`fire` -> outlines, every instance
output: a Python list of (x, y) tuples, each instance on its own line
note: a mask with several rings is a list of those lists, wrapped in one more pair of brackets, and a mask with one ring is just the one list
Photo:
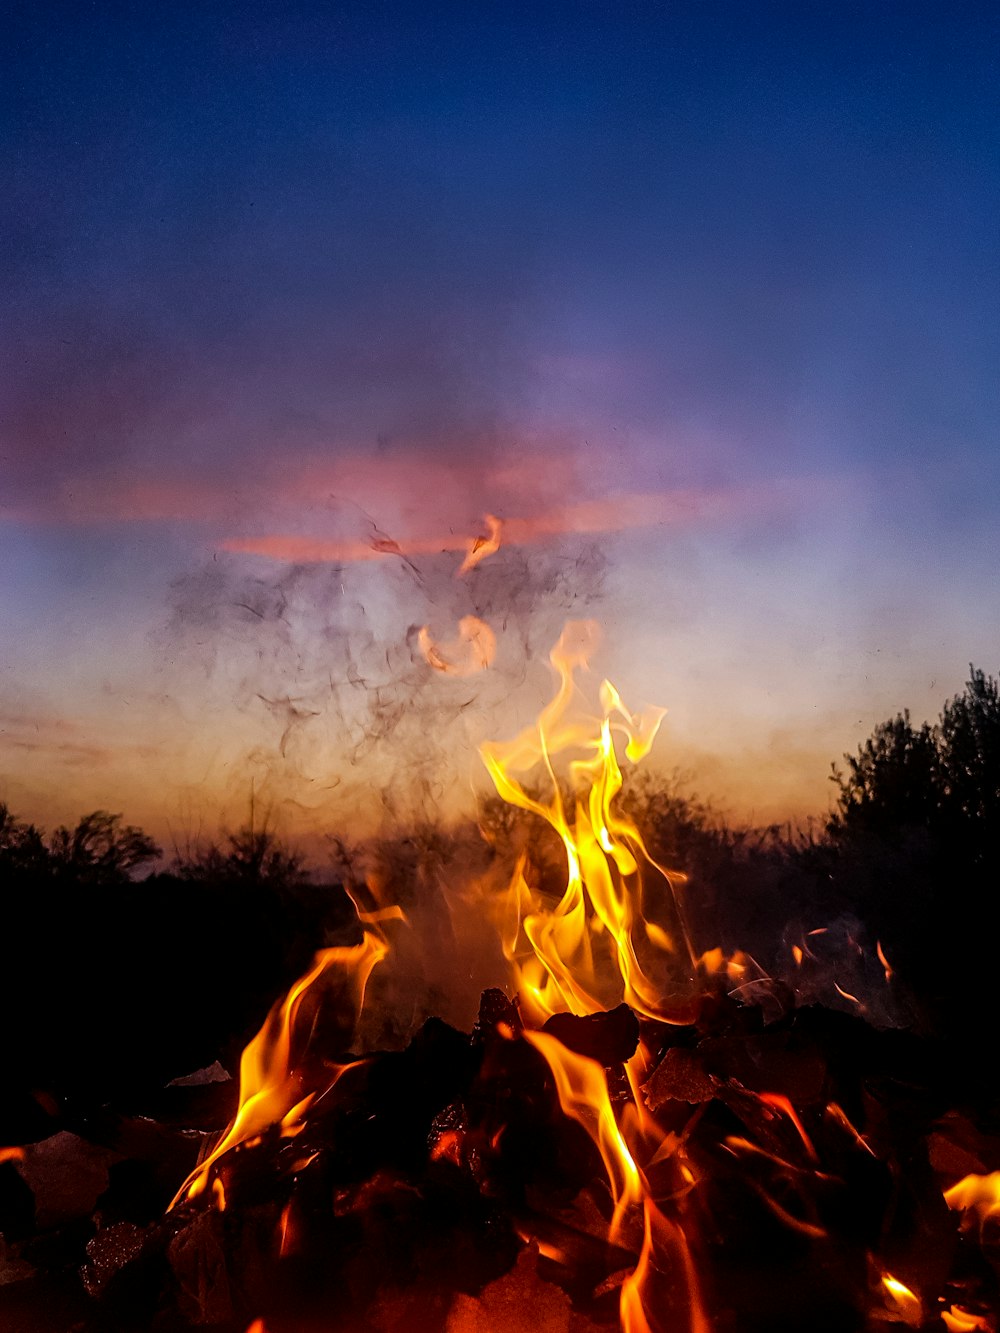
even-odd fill
[(995, 1333), (996, 1327), (996, 1321), (989, 1315), (974, 1313), (953, 1304), (948, 1310), (941, 1312), (941, 1319), (949, 1333)]
[(986, 1175), (970, 1174), (946, 1191), (944, 1197), (950, 1209), (963, 1212), (974, 1211), (982, 1228), (989, 1219), (1000, 1217), (1000, 1170)]
[[(694, 956), (676, 894), (684, 877), (654, 862), (637, 827), (619, 807), (624, 763), (637, 764), (649, 753), (665, 713), (661, 708), (634, 715), (607, 679), (598, 686), (599, 711), (579, 714), (577, 681), (598, 638), (592, 622), (570, 622), (550, 655), (557, 688), (536, 722), (510, 741), (483, 744), (481, 755), (500, 798), (541, 818), (560, 840), (566, 876), (557, 893), (534, 886), (525, 860), (499, 892), (488, 891), (521, 1014), (508, 1003), (493, 1029), (505, 1043), (526, 1042), (545, 1060), (562, 1114), (580, 1124), (596, 1148), (604, 1168), (588, 1199), (600, 1215), (600, 1240), (627, 1259), (613, 1275), (622, 1333), (711, 1333), (696, 1258), (711, 1256), (707, 1230), (694, 1230), (712, 1204), (703, 1148), (689, 1135), (722, 1079), (702, 1072), (711, 1089), (698, 1108), (665, 1113), (655, 1099), (643, 1100), (666, 1046), (686, 1056), (689, 1036), (657, 1025), (693, 1025), (711, 988), (745, 997), (764, 976), (750, 955), (714, 949)], [(383, 925), (403, 913), (388, 908), (358, 917), (363, 939), (353, 946), (325, 949), (271, 1013), (242, 1056), (238, 1110), (230, 1126), (182, 1186), (173, 1204), (204, 1196), (220, 1213), (227, 1205), (224, 1158), (273, 1131), (286, 1140), (300, 1133), (315, 1102), (362, 1060), (307, 1073), (304, 1058), (315, 1000), (335, 980), (356, 1020), (373, 970), (389, 953)], [(783, 1092), (753, 1092), (731, 1077), (718, 1098), (732, 1110), (750, 1102), (759, 1116), (745, 1121), (748, 1135), (720, 1133), (717, 1151), (738, 1164), (742, 1182), (801, 1244), (821, 1246), (836, 1238), (819, 1195), (837, 1183), (820, 1158), (833, 1125), (848, 1151), (875, 1158), (875, 1150), (836, 1103), (800, 1102), (801, 1112)], [(609, 1070), (541, 1027), (557, 1015), (595, 1016), (625, 1002), (643, 1022), (632, 1033), (632, 1056)], [(501, 1147), (508, 1122), (490, 1121), (488, 1133), (466, 1126), (464, 1102), (454, 1102), (459, 1111), (426, 1140), (427, 1160), (472, 1182)], [(439, 646), (421, 629), (419, 645), (431, 667), (463, 676), (488, 666), (496, 647), (490, 627), (470, 615), (461, 621), (456, 642)], [(868, 1296), (875, 1320), (917, 1327), (925, 1325), (924, 1299), (868, 1254)], [(1000, 1173), (968, 1176), (944, 1193), (949, 1207), (985, 1222), (1000, 1215)], [(308, 1248), (308, 1208), (286, 1201), (272, 1243), (280, 1260)], [(536, 1223), (526, 1215), (516, 1233), (544, 1259), (568, 1268), (575, 1262), (572, 1248), (532, 1231)], [(951, 1333), (997, 1333), (993, 1318), (953, 1304), (939, 1318)], [(500, 520), (489, 519), (490, 535), (470, 545), (462, 573), (499, 547)], [(377, 1193), (378, 1174), (359, 1181), (349, 1207), (360, 1212)], [(827, 932), (818, 927), (790, 949), (797, 968), (813, 957), (808, 941)], [(290, 1151), (301, 1171), (316, 1157), (309, 1135)], [(879, 942), (875, 949), (888, 983), (893, 973)], [(839, 995), (863, 1010), (863, 1000), (837, 984)], [(391, 1186), (419, 1193), (408, 1178)], [(258, 1318), (246, 1333), (266, 1333)], [(20, 1150), (0, 1149), (1, 1160)]]
[(463, 677), (475, 674), (487, 668), (493, 661), (496, 650), (496, 637), (489, 625), (477, 617), (469, 615), (462, 618), (459, 623), (457, 638), (447, 643), (439, 644), (434, 641), (427, 626), (422, 626), (418, 633), (418, 644), (425, 659), (434, 669), (443, 673)]
[(555, 1038), (545, 1033), (528, 1031), (525, 1035), (527, 1040), (541, 1052), (553, 1073), (561, 1107), (565, 1113), (583, 1125), (600, 1150), (608, 1177), (615, 1209), (610, 1234), (612, 1241), (618, 1238), (624, 1213), (629, 1207), (641, 1204), (644, 1197), (643, 1183), (637, 1166), (620, 1130), (610, 1100), (604, 1070), (593, 1060), (570, 1051)]
[[(549, 657), (559, 680), (556, 693), (535, 724), (513, 740), (482, 745), (481, 754), (500, 797), (545, 819), (560, 837), (566, 857), (566, 886), (559, 903), (549, 903), (525, 881), (523, 865), (516, 872), (501, 903), (501, 934), (522, 1001), (537, 1022), (563, 1010), (582, 1015), (610, 1007), (624, 999), (638, 1014), (668, 1022), (690, 1022), (696, 1011), (696, 966), (676, 902), (674, 884), (680, 879), (652, 861), (634, 824), (614, 805), (623, 783), (614, 737), (624, 736), (626, 759), (635, 764), (648, 753), (665, 712), (659, 708), (637, 716), (627, 710), (614, 686), (605, 679), (600, 688), (601, 717), (574, 721), (569, 715), (575, 696), (574, 674), (585, 666), (598, 635), (594, 622), (570, 622)], [(549, 797), (533, 796), (519, 776), (540, 768), (550, 788)], [(568, 753), (569, 794), (564, 795), (553, 761)]]
[(885, 1273), (882, 1277), (881, 1281), (888, 1310), (904, 1323), (913, 1327), (919, 1327), (923, 1321), (922, 1301), (906, 1285), (889, 1273)]
[[(301, 1129), (303, 1117), (316, 1096), (329, 1090), (350, 1065), (338, 1066), (328, 1071), (325, 1086), (304, 1090), (295, 1066), (296, 1046), (305, 1034), (301, 1031), (303, 1003), (320, 981), (339, 977), (356, 1016), (360, 1015), (371, 971), (385, 958), (389, 948), (380, 927), (381, 921), (403, 918), (399, 908), (388, 908), (376, 913), (358, 913), (359, 920), (365, 925), (363, 942), (355, 946), (335, 947), (319, 951), (310, 970), (295, 983), (284, 999), (274, 1006), (257, 1035), (250, 1042), (241, 1056), (239, 1106), (233, 1121), (206, 1158), (190, 1174), (170, 1205), (171, 1209), (183, 1199), (194, 1199), (208, 1187), (214, 1167), (227, 1153), (259, 1138), (267, 1129), (280, 1124), (282, 1136), (291, 1138)], [(213, 1181), (213, 1192), (220, 1211), (225, 1207), (224, 1187), (219, 1180)]]
[[(510, 742), (484, 745), (480, 751), (500, 797), (543, 818), (560, 838), (566, 858), (566, 888), (555, 905), (529, 887), (521, 864), (501, 899), (502, 937), (523, 1008), (536, 1025), (557, 1013), (594, 1014), (623, 1000), (640, 1015), (663, 1022), (690, 1022), (698, 1009), (697, 964), (691, 950), (674, 894), (674, 876), (652, 860), (635, 825), (614, 805), (624, 782), (615, 742), (623, 737), (625, 758), (635, 764), (649, 753), (665, 712), (661, 708), (633, 715), (608, 679), (599, 686), (600, 716), (573, 718), (577, 677), (598, 639), (593, 622), (570, 622), (549, 657), (557, 677), (556, 693), (535, 724)], [(524, 1035), (550, 1065), (562, 1111), (584, 1127), (601, 1153), (613, 1204), (608, 1239), (626, 1244), (628, 1228), (642, 1225), (638, 1262), (622, 1283), (619, 1308), (624, 1333), (651, 1333), (648, 1289), (656, 1271), (671, 1271), (686, 1296), (690, 1333), (707, 1330), (688, 1242), (682, 1227), (659, 1206), (644, 1169), (664, 1159), (665, 1138), (644, 1110), (638, 1089), (643, 1077), (644, 1053), (638, 1052), (626, 1069), (634, 1098), (618, 1118), (611, 1101), (606, 1071), (593, 1060), (571, 1051), (549, 1033), (528, 1030)], [(548, 798), (533, 796), (522, 777), (540, 767), (550, 789)], [(555, 762), (567, 755), (569, 791), (564, 794)]]
[(493, 515), (487, 514), (484, 519), (488, 530), (487, 536), (478, 536), (466, 543), (466, 555), (455, 576), (462, 576), (474, 568), (484, 559), (500, 549), (503, 526), (502, 521)]

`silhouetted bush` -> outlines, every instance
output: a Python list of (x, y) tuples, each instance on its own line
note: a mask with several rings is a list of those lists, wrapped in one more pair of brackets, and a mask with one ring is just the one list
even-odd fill
[(995, 1006), (992, 967), (983, 949), (1000, 927), (1000, 692), (996, 681), (973, 667), (964, 691), (946, 704), (937, 723), (914, 727), (907, 712), (879, 725), (855, 755), (845, 755), (846, 769), (833, 768), (839, 796), (822, 844), (809, 850), (811, 866), (820, 868), (883, 943), (920, 1001), (930, 1023), (952, 1036), (971, 1036)]

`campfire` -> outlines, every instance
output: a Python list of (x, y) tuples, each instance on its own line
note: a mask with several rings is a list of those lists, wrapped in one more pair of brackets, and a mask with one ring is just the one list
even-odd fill
[[(84, 1260), (69, 1277), (68, 1244), (59, 1224), (3, 1252), (4, 1283), (80, 1282), (85, 1299), (73, 1315), (77, 1330), (223, 1330), (227, 1333), (516, 1333), (591, 1333), (762, 1333), (903, 1328), (997, 1331), (1000, 1242), (1000, 1143), (951, 1097), (949, 1054), (940, 1041), (868, 1022), (869, 999), (832, 980), (853, 1013), (797, 1002), (796, 977), (821, 942), (808, 934), (790, 947), (787, 975), (767, 976), (747, 954), (695, 953), (685, 925), (685, 875), (654, 860), (619, 799), (627, 771), (647, 756), (664, 713), (632, 714), (610, 681), (600, 684), (597, 711), (582, 710), (579, 680), (595, 641), (592, 624), (570, 623), (551, 654), (557, 689), (535, 724), (512, 740), (483, 744), (481, 755), (499, 797), (536, 820), (561, 849), (562, 883), (554, 886), (525, 853), (503, 883), (488, 875), (456, 887), (451, 908), (493, 923), (508, 967), (508, 987), (486, 989), (470, 1033), (430, 1017), (401, 1050), (358, 1052), (354, 1042), (373, 974), (393, 967), (395, 941), (409, 929), (404, 910), (370, 890), (356, 895), (350, 936), (321, 951), (242, 1052), (237, 1101), (223, 1129), (204, 1130), (230, 1107), (230, 1083), (203, 1081), (176, 1091), (189, 1100), (170, 1119), (115, 1122), (115, 1163), (154, 1162), (160, 1180), (176, 1169), (174, 1197), (162, 1215), (137, 1221), (111, 1192), (96, 1206)], [(486, 664), (493, 645), (470, 619), (452, 646), (423, 645), (432, 666), (460, 673)], [(4, 1148), (0, 1168), (29, 1187), (43, 1169), (44, 1145)], [(891, 958), (876, 944), (877, 974), (886, 989), (895, 986)], [(26, 1298), (17, 1328), (58, 1328), (35, 1318)]]

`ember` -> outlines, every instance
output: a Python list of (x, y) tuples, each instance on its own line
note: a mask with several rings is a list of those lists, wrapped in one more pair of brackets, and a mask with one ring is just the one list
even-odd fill
[[(610, 682), (601, 684), (599, 716), (578, 718), (576, 678), (596, 637), (592, 624), (569, 625), (552, 654), (558, 689), (533, 728), (481, 752), (498, 794), (552, 829), (565, 855), (565, 883), (557, 895), (535, 883), (523, 858), (507, 884), (475, 883), (463, 903), (495, 920), (510, 969), (511, 990), (486, 989), (471, 1034), (431, 1017), (401, 1051), (352, 1050), (373, 969), (392, 966), (393, 936), (408, 927), (400, 908), (354, 905), (354, 942), (326, 948), (274, 1008), (242, 1056), (238, 1097), (224, 1129), (209, 1140), (192, 1132), (193, 1121), (110, 1120), (87, 1208), (95, 1220), (76, 1276), (71, 1204), (37, 1235), (17, 1226), (18, 1188), (54, 1201), (53, 1141), (0, 1149), (9, 1247), (0, 1255), (0, 1281), (30, 1294), (50, 1279), (63, 1295), (13, 1312), (23, 1328), (80, 1330), (213, 1328), (230, 1333), (423, 1333), (502, 1333), (531, 1325), (545, 1333), (581, 1333), (615, 1326), (627, 1333), (751, 1333), (888, 1327), (996, 1331), (1000, 1201), (998, 1147), (950, 1099), (948, 1051), (934, 1039), (869, 1026), (856, 1001), (856, 1014), (803, 1005), (745, 955), (695, 954), (685, 927), (682, 876), (658, 864), (619, 805), (624, 761), (637, 764), (649, 750), (663, 714), (632, 715)], [(187, 1175), (164, 1214), (141, 1216), (130, 1175), (182, 1161)], [(801, 970), (819, 945), (803, 935), (790, 964)], [(893, 972), (879, 944), (878, 971), (891, 986)], [(232, 1106), (225, 1083), (214, 1116)], [(542, 772), (548, 793), (527, 784)]]

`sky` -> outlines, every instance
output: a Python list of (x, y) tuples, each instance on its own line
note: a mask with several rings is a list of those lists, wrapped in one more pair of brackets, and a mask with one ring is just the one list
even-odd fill
[[(900, 708), (931, 719), (976, 666), (1000, 667), (1000, 375), (1000, 15), (991, 3), (738, 3), (214, 4), (196, 5), (18, 4), (4, 11), (0, 61), (0, 800), (47, 827), (99, 806), (144, 824), (169, 847), (245, 817), (251, 792), (291, 831), (334, 831), (442, 807), (477, 780), (476, 746), (522, 726), (549, 690), (546, 654), (566, 617), (593, 617), (604, 632), (587, 690), (608, 673), (629, 702), (669, 709), (652, 761), (743, 820), (820, 817), (831, 801), (830, 764)], [(418, 627), (447, 644), (465, 615), (482, 619), (497, 642), (493, 663), (468, 676), (436, 672), (419, 649)], [(499, 550), (459, 576), (469, 543), (490, 533), (487, 514), (501, 519)]]

